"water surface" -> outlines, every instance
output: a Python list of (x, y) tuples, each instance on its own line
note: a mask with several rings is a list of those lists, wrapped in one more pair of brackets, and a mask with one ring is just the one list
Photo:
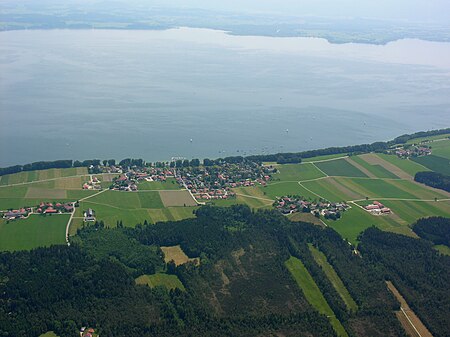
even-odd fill
[(183, 28), (163, 31), (81, 30), (12, 31), (0, 33), (0, 166), (4, 166), (41, 160), (68, 159), (142, 157), (148, 160), (167, 160), (174, 156), (198, 158), (286, 151), (298, 151), (323, 147), (355, 144), (389, 139), (403, 133), (450, 126), (450, 44), (417, 40), (400, 40), (383, 46), (356, 44), (330, 44), (325, 39), (233, 36), (220, 31)]

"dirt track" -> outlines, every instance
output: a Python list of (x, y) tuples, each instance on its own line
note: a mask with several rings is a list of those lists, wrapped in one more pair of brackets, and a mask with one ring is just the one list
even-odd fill
[(390, 281), (385, 281), (389, 289), (394, 295), (400, 303), (401, 309), (400, 311), (396, 312), (397, 317), (398, 317), (400, 322), (405, 329), (408, 334), (413, 337), (433, 337), (432, 335), (426, 327), (413, 311), (411, 310), (406, 301), (396, 288)]

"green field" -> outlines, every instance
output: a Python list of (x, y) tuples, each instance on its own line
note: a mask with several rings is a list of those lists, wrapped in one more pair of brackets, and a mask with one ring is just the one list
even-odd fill
[(260, 208), (269, 207), (273, 205), (273, 200), (266, 196), (263, 191), (259, 188), (255, 186), (256, 187), (246, 187), (236, 188), (232, 190), (236, 193), (236, 199), (240, 202), (247, 204), (250, 208)]
[[(184, 207), (150, 208), (143, 207), (137, 208), (133, 205), (127, 204), (127, 207), (118, 207), (96, 202), (97, 201), (90, 201), (96, 197), (81, 202), (79, 209), (84, 210), (91, 208), (95, 211), (97, 220), (106, 222), (104, 223), (111, 227), (115, 227), (118, 221), (122, 221), (125, 226), (133, 227), (139, 223), (143, 224), (145, 220), (149, 223), (153, 223), (167, 221), (175, 221), (194, 217), (193, 211), (199, 207)], [(74, 218), (73, 222), (75, 228), (83, 223)], [(127, 194), (136, 194), (138, 193), (124, 192), (119, 195), (121, 196)], [(75, 234), (76, 230), (71, 228), (71, 234)], [(81, 216), (82, 211), (80, 214), (76, 214), (76, 216)], [(154, 192), (142, 192), (148, 194)]]
[(379, 198), (383, 197), (388, 198), (401, 198), (414, 199), (418, 197), (409, 191), (405, 189), (402, 189), (395, 185), (394, 184), (395, 181), (390, 181), (379, 179), (339, 178), (338, 177), (337, 181), (344, 186), (349, 189), (359, 194), (364, 197), (375, 198)]
[(162, 286), (168, 289), (173, 289), (177, 288), (184, 291), (185, 287), (184, 286), (176, 275), (171, 275), (163, 273), (158, 273), (151, 275), (142, 275), (135, 279), (136, 284), (142, 285), (146, 285), (152, 288), (159, 286)]
[[(429, 140), (428, 141), (440, 139), (447, 138), (450, 136), (450, 134), (443, 134), (441, 135), (437, 135), (433, 136), (423, 137), (411, 139), (407, 141), (407, 144), (417, 144), (423, 141)], [(431, 143), (434, 144), (434, 143), (435, 142)]]
[(319, 156), (308, 158), (302, 158), (302, 162), (311, 162), (328, 160), (337, 158), (341, 158), (346, 156), (347, 155), (343, 153), (341, 154), (336, 154)]
[(420, 164), (433, 171), (444, 174), (445, 175), (450, 175), (450, 159), (442, 157), (437, 156), (433, 154), (432, 155), (413, 158), (411, 159), (414, 161)]
[(336, 176), (357, 177), (366, 177), (368, 176), (354, 166), (345, 159), (338, 159), (336, 160), (316, 163), (315, 165), (321, 170), (330, 176)]
[(261, 186), (259, 187), (262, 191), (265, 197), (272, 199), (288, 195), (297, 195), (302, 196), (306, 198), (315, 199), (317, 198), (317, 196), (308, 191), (301, 186), (296, 182), (275, 182), (268, 185), (264, 187)]
[(399, 179), (396, 175), (389, 171), (387, 169), (380, 165), (372, 165), (367, 162), (362, 158), (358, 156), (351, 156), (349, 160), (353, 161), (360, 165), (366, 169), (377, 178), (382, 178)]
[(331, 202), (338, 202), (348, 200), (349, 198), (348, 194), (338, 188), (334, 185), (330, 183), (332, 178), (324, 179), (313, 181), (302, 183), (303, 186), (315, 193), (319, 195), (323, 198)]
[(396, 166), (413, 177), (418, 172), (423, 171), (427, 171), (430, 170), (426, 168), (411, 160), (398, 158), (396, 155), (390, 155), (378, 153), (377, 156)]
[(101, 205), (108, 206), (115, 208), (122, 209), (129, 209), (152, 208), (163, 208), (164, 206), (159, 195), (159, 192), (155, 191), (141, 192), (125, 192), (119, 191), (107, 190), (99, 194), (88, 199), (89, 202)]
[(303, 164), (288, 164), (278, 165), (277, 168), (280, 171), (272, 176), (272, 178), (275, 181), (279, 180), (282, 181), (287, 181), (294, 182), (313, 179), (322, 177), (325, 175), (312, 164), (305, 163)]
[(28, 219), (23, 219), (7, 222), (1, 218), (0, 223), (0, 251), (4, 251), (27, 250), (44, 246), (49, 246), (55, 244), (65, 244), (65, 229), (70, 216), (65, 214), (61, 215), (56, 215), (49, 216), (35, 215), (30, 215)]
[(336, 231), (345, 239), (356, 245), (358, 242), (357, 238), (361, 232), (368, 228), (368, 227), (375, 226), (381, 229), (391, 231), (393, 232), (412, 236), (411, 231), (407, 226), (406, 222), (393, 215), (385, 216), (375, 216), (362, 209), (352, 204), (352, 208), (343, 213), (342, 217), (336, 221), (324, 219), (325, 223)]
[(434, 143), (430, 144), (432, 148), (432, 153), (437, 156), (445, 158), (450, 160), (450, 140), (446, 140), (444, 141), (432, 142)]
[(406, 223), (411, 224), (423, 217), (435, 216), (439, 216), (450, 217), (450, 201), (442, 202), (431, 202), (409, 201), (385, 200), (381, 200), (387, 207), (391, 208), (393, 212), (406, 222)]
[(83, 167), (78, 168), (54, 169), (41, 170), (39, 171), (28, 171), (11, 174), (2, 176), (0, 180), (0, 185), (17, 184), (36, 181), (43, 180), (74, 176), (79, 175), (87, 175), (87, 168)]
[(358, 308), (356, 303), (351, 296), (340, 278), (334, 269), (329, 263), (325, 255), (311, 244), (308, 244), (310, 250), (316, 262), (322, 269), (333, 286), (339, 294), (343, 300), (346, 305), (348, 310), (355, 312)]
[(141, 190), (176, 190), (181, 189), (179, 184), (177, 183), (175, 178), (168, 178), (166, 182), (162, 182), (156, 181), (150, 182), (144, 181), (139, 183), (138, 185), (138, 189)]
[(329, 319), (332, 326), (339, 336), (348, 336), (343, 326), (335, 316), (333, 312), (314, 280), (302, 262), (297, 258), (292, 256), (284, 263), (298, 285), (301, 289), (305, 297), (312, 306), (320, 313), (326, 315)]

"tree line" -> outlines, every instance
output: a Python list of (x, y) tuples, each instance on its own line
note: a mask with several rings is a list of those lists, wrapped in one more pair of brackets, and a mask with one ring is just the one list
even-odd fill
[[(278, 164), (295, 163), (300, 163), (303, 158), (308, 158), (325, 155), (342, 154), (350, 155), (371, 152), (381, 152), (385, 151), (392, 145), (405, 143), (411, 139), (450, 133), (450, 128), (436, 130), (424, 131), (400, 136), (388, 142), (375, 142), (371, 144), (367, 144), (339, 147), (331, 147), (323, 149), (305, 151), (301, 152), (281, 153), (264, 155), (236, 156), (214, 159), (205, 158), (202, 165), (211, 166), (223, 163), (239, 163), (245, 160), (256, 162), (277, 162)], [(30, 164), (9, 166), (10, 167), (0, 168), (0, 176), (24, 171), (39, 170), (54, 168), (87, 167), (100, 165), (102, 161), (98, 159), (80, 161), (64, 160), (34, 162)], [(146, 163), (143, 159), (135, 159), (127, 158), (119, 162), (119, 166), (137, 166), (152, 165), (162, 167), (167, 164), (164, 162)], [(191, 166), (195, 167), (200, 165), (200, 159), (182, 160), (172, 161), (169, 163), (170, 167), (186, 167)], [(113, 158), (109, 160), (103, 160), (103, 165), (107, 165), (111, 166), (117, 164)]]

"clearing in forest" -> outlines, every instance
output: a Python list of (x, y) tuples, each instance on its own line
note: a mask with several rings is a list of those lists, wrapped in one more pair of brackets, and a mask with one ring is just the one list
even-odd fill
[(177, 288), (184, 291), (185, 287), (176, 275), (171, 275), (163, 273), (158, 273), (150, 275), (142, 275), (135, 279), (136, 284), (142, 285), (146, 285), (152, 288), (159, 286), (163, 286), (169, 290)]
[(300, 259), (292, 256), (284, 263), (298, 285), (301, 289), (305, 297), (308, 301), (318, 312), (327, 316), (333, 328), (339, 336), (349, 336), (340, 322), (335, 316), (334, 313), (324, 297), (322, 293), (312, 277)]
[(340, 278), (334, 269), (329, 263), (326, 257), (319, 249), (315, 248), (312, 244), (308, 244), (309, 249), (313, 255), (314, 259), (324, 272), (331, 283), (343, 300), (346, 305), (348, 310), (355, 312), (358, 308), (358, 307)]
[(164, 254), (164, 259), (166, 263), (171, 262), (169, 261), (174, 261), (175, 265), (179, 266), (188, 262), (193, 262), (197, 265), (201, 263), (199, 258), (189, 258), (184, 252), (179, 245), (176, 246), (172, 246), (160, 247)]

